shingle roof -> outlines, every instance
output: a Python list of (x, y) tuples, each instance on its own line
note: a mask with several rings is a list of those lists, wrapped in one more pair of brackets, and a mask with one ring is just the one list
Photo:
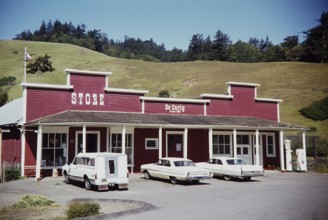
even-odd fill
[(157, 127), (155, 126), (171, 127), (169, 126), (178, 127), (178, 126), (185, 127), (228, 127), (226, 128), (236, 127), (269, 129), (280, 130), (303, 130), (303, 127), (285, 123), (281, 123), (265, 119), (262, 119), (254, 117), (244, 117), (222, 116), (213, 116), (191, 115), (154, 114), (131, 113), (113, 112), (78, 111), (72, 111), (70, 110), (28, 122), (27, 125), (39, 124), (54, 125), (79, 125), (83, 124), (104, 125), (113, 125), (122, 124), (134, 126), (149, 126)]

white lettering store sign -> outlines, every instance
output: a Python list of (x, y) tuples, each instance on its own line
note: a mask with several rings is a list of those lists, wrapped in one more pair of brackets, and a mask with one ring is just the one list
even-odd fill
[(104, 94), (88, 93), (75, 93), (75, 92), (71, 94), (71, 103), (74, 105), (96, 105), (94, 106), (100, 105), (104, 105)]
[(180, 104), (181, 105), (169, 104), (165, 104), (165, 110), (170, 112), (171, 113), (184, 113), (185, 111), (185, 106)]

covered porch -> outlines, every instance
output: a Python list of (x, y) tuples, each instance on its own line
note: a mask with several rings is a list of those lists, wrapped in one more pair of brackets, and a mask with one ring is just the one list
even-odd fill
[[(240, 117), (185, 115), (152, 114), (132, 113), (100, 112), (76, 111), (67, 111), (53, 115), (26, 123), (23, 129), (36, 131), (35, 144), (35, 179), (41, 179), (41, 169), (61, 168), (62, 162), (68, 163), (79, 152), (88, 152), (92, 151), (99, 152), (119, 152), (127, 154), (130, 172), (139, 171), (139, 165), (166, 156), (178, 156), (194, 160), (207, 160), (213, 156), (222, 156), (242, 157), (250, 164), (265, 165), (267, 160), (278, 160), (281, 170), (285, 171), (284, 142), (284, 132), (294, 130), (303, 131), (303, 148), (305, 152), (305, 129), (298, 126), (252, 117)], [(53, 151), (53, 159), (53, 166), (44, 166), (45, 159), (44, 155), (47, 150)], [(49, 148), (51, 143), (50, 136), (55, 138), (57, 134), (61, 134), (59, 145)], [(94, 136), (92, 142), (97, 144), (90, 149), (87, 144), (92, 138), (88, 136)], [(64, 161), (59, 162), (60, 158), (55, 156), (60, 151)], [(31, 139), (27, 144), (29, 148), (33, 147)], [(48, 142), (44, 141), (45, 137), (48, 137)], [(21, 155), (25, 157), (29, 155)]]

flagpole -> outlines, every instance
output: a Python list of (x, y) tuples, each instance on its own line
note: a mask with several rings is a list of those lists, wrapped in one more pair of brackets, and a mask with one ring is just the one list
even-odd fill
[(27, 51), (27, 46), (26, 45), (28, 44), (25, 43), (24, 58), (24, 77), (23, 81), (25, 84), (26, 80), (26, 65)]

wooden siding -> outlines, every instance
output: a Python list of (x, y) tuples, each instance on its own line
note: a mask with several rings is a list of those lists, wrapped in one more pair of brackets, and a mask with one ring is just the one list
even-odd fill
[(21, 136), (20, 130), (15, 127), (12, 127), (8, 133), (6, 132), (2, 133), (2, 162), (11, 162), (9, 163), (15, 162), (19, 162), (20, 164), (21, 158), (21, 145), (20, 134)]
[(257, 101), (255, 99), (255, 88), (253, 87), (235, 86), (231, 86), (231, 94), (234, 97), (231, 99), (209, 98), (211, 101), (207, 108), (207, 115), (211, 115), (234, 116), (249, 116), (267, 119), (271, 120), (276, 121), (278, 120), (277, 103), (273, 102)]

